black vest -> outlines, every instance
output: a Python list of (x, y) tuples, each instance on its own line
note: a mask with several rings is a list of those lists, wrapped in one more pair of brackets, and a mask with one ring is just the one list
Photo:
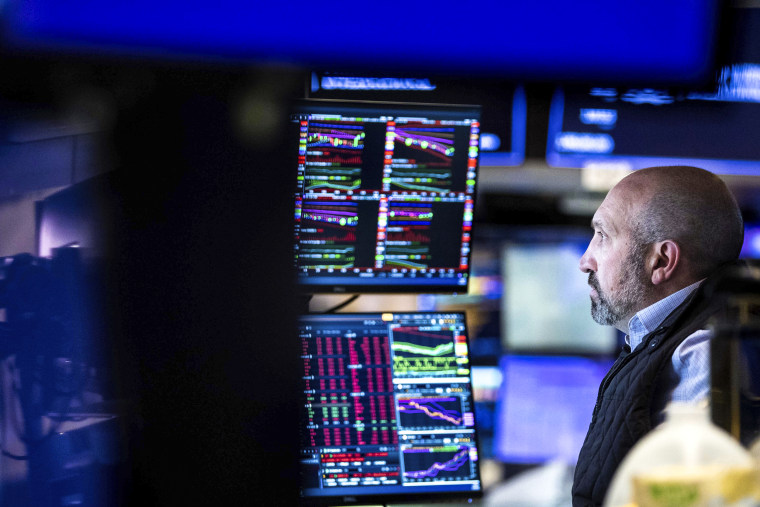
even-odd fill
[(615, 471), (629, 450), (647, 433), (652, 429), (651, 416), (651, 406), (660, 375), (664, 372), (679, 344), (692, 333), (705, 327), (705, 322), (723, 306), (719, 298), (705, 298), (703, 285), (693, 293), (665, 319), (658, 329), (646, 336), (640, 345), (632, 352), (625, 347), (601, 384), (588, 432), (578, 458), (572, 491), (574, 507), (584, 507), (601, 505)]

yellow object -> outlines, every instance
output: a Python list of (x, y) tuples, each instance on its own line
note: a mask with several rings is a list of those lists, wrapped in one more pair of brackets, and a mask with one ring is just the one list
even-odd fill
[(760, 471), (757, 467), (712, 464), (700, 466), (680, 466), (672, 465), (654, 468), (647, 472), (637, 474), (632, 477), (634, 504), (640, 507), (685, 507), (740, 506), (760, 504)]
[(665, 422), (646, 435), (627, 455), (614, 475), (605, 499), (604, 507), (623, 507), (633, 503), (638, 507), (760, 507), (760, 474), (757, 461), (729, 434), (712, 424), (706, 405), (695, 405), (672, 403), (668, 408)]

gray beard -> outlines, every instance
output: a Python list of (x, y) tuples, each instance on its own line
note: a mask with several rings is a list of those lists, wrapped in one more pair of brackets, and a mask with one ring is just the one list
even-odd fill
[(647, 292), (646, 279), (644, 271), (644, 247), (634, 248), (628, 254), (625, 261), (625, 269), (619, 281), (620, 291), (616, 294), (606, 294), (602, 292), (594, 272), (589, 273), (588, 283), (597, 292), (597, 299), (591, 298), (591, 317), (599, 324), (613, 326), (620, 323), (635, 312), (643, 302)]

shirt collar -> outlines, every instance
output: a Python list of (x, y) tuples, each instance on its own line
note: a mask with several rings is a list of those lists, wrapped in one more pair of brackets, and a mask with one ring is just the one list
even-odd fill
[(704, 280), (700, 280), (639, 311), (630, 319), (628, 324), (629, 332), (625, 339), (631, 350), (635, 350), (647, 335), (656, 329), (674, 309), (678, 307)]

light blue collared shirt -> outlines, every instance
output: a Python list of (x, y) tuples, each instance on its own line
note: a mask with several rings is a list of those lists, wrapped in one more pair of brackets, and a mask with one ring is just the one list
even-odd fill
[[(652, 411), (653, 425), (663, 421), (665, 406), (671, 401), (697, 402), (707, 399), (710, 392), (710, 340), (711, 333), (707, 330), (698, 330), (686, 338), (674, 351), (669, 370), (664, 373), (653, 402)], [(638, 312), (629, 320), (629, 334), (625, 339), (632, 351), (636, 349), (647, 335), (658, 328), (668, 315), (684, 301), (703, 282), (700, 281), (686, 287)]]

